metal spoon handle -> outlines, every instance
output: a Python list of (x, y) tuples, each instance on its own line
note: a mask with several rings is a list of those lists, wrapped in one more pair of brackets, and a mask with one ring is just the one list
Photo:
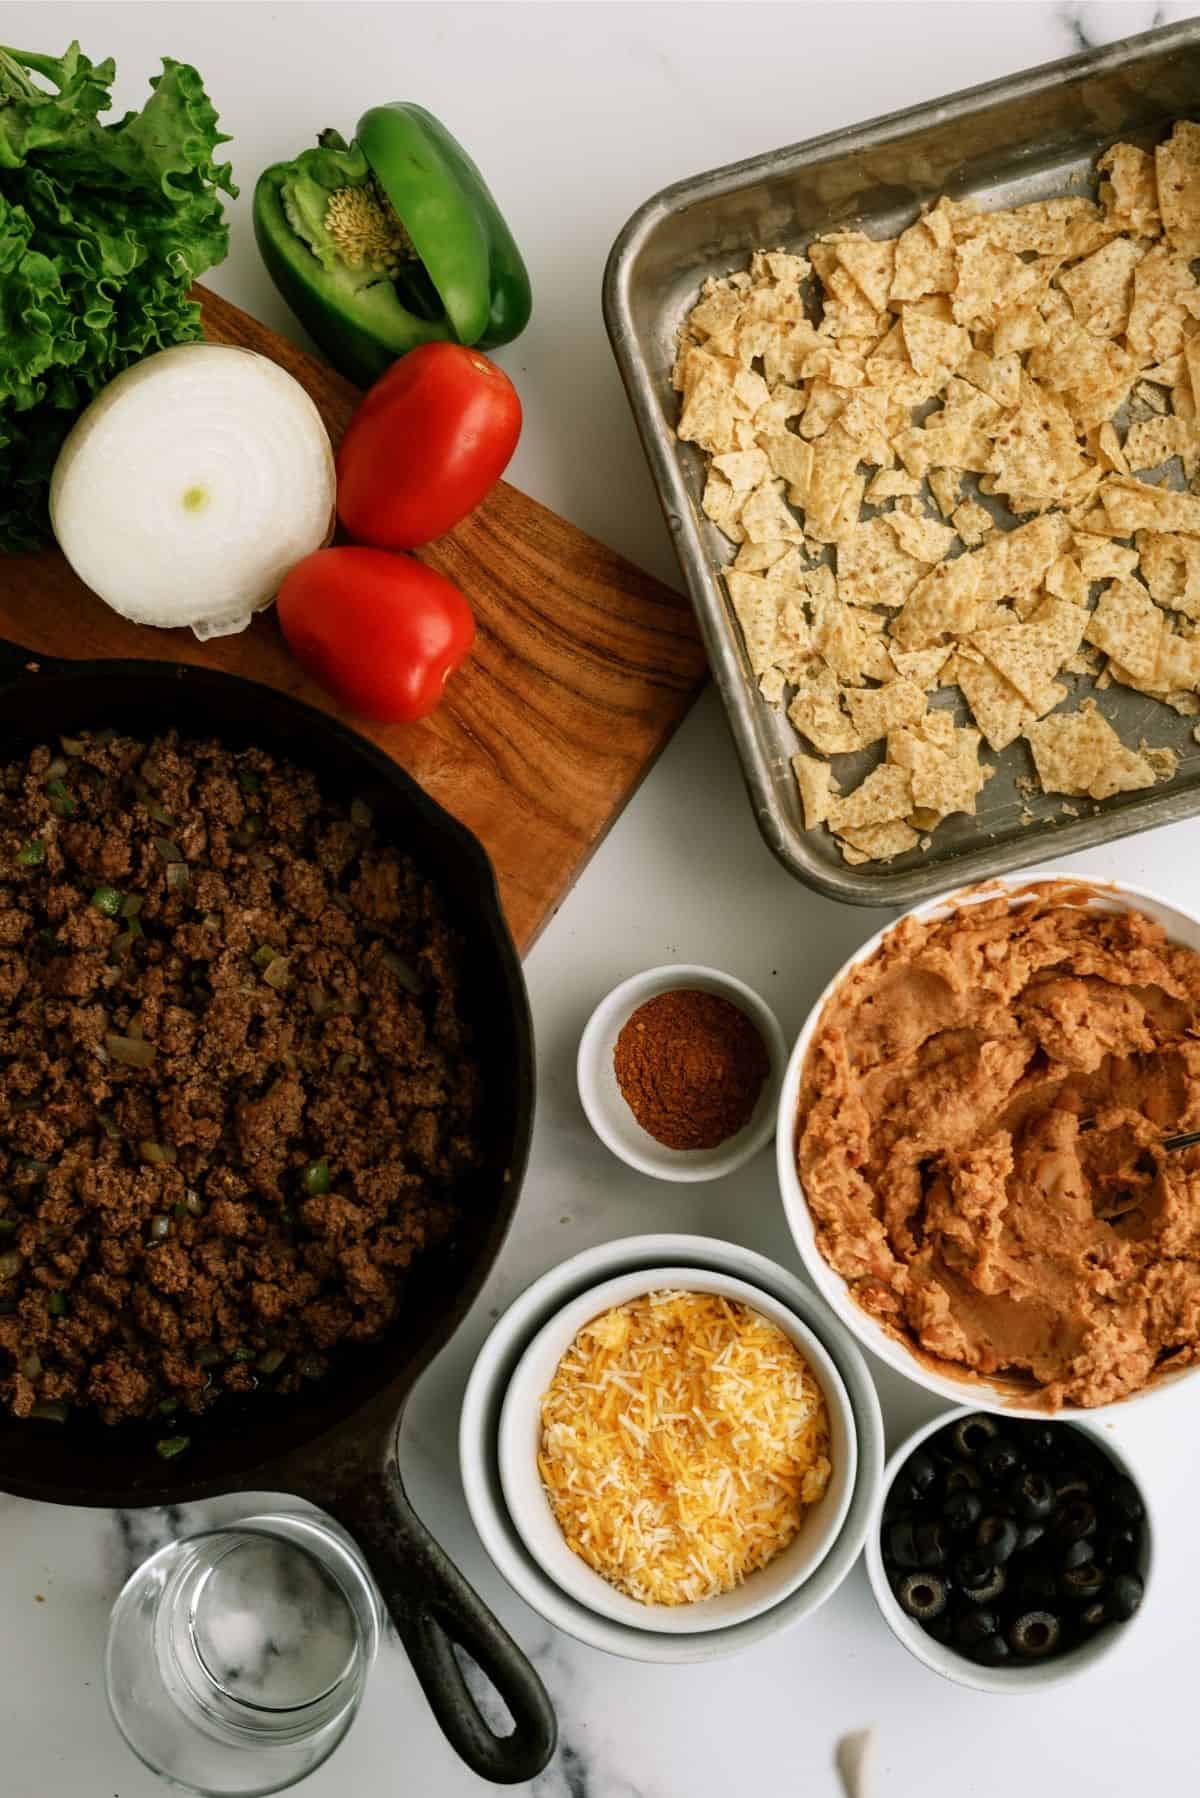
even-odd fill
[(1180, 1134), (1163, 1139), (1160, 1146), (1167, 1151), (1172, 1151), (1191, 1146), (1200, 1142), (1200, 1131)]

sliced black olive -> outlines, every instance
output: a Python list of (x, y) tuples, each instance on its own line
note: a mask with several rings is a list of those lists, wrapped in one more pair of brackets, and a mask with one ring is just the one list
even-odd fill
[(1088, 1632), (1096, 1630), (1111, 1620), (1107, 1604), (1102, 1600), (1095, 1600), (1084, 1606), (1079, 1615), (1078, 1620), (1081, 1628)]
[(1121, 1573), (1113, 1580), (1108, 1596), (1108, 1608), (1114, 1618), (1124, 1621), (1132, 1617), (1141, 1604), (1144, 1594), (1144, 1581), (1135, 1573)]
[(901, 1475), (897, 1477), (890, 1490), (885, 1508), (885, 1516), (890, 1516), (902, 1512), (910, 1511), (920, 1506), (922, 1501), (921, 1496), (913, 1485)]
[(1130, 1572), (1135, 1571), (1139, 1555), (1138, 1538), (1132, 1529), (1119, 1529), (1106, 1532), (1097, 1541), (1095, 1559), (1114, 1573)]
[(916, 1498), (906, 1482), (896, 1481), (888, 1493), (883, 1506), (882, 1517), (885, 1523), (898, 1517), (911, 1514)]
[(976, 1549), (961, 1556), (955, 1566), (955, 1573), (967, 1602), (976, 1605), (988, 1604), (1003, 1593), (1007, 1584), (1005, 1570), (994, 1563), (990, 1550)]
[(956, 1535), (971, 1529), (978, 1523), (983, 1511), (982, 1501), (976, 1492), (965, 1488), (950, 1492), (944, 1502), (942, 1509), (943, 1518), (948, 1528)]
[(954, 1620), (948, 1608), (938, 1616), (923, 1623), (923, 1627), (928, 1635), (944, 1645), (949, 1645), (952, 1641), (954, 1630)]
[(1045, 1538), (1045, 1524), (1038, 1522), (1032, 1522), (1021, 1525), (1016, 1552), (1020, 1555), (1027, 1554), (1038, 1546)]
[(1068, 1572), (1094, 1562), (1093, 1544), (1087, 1537), (1081, 1537), (1070, 1541), (1063, 1551), (1060, 1564), (1062, 1572)]
[(1043, 1473), (1035, 1471), (1026, 1471), (1015, 1476), (1009, 1485), (1009, 1496), (1018, 1517), (1028, 1522), (1039, 1522), (1050, 1516), (1054, 1508), (1056, 1499), (1055, 1489), (1049, 1478)]
[(1004, 1637), (998, 1633), (983, 1639), (971, 1652), (972, 1658), (982, 1665), (996, 1666), (1006, 1663), (1010, 1657), (1009, 1647)]
[(1064, 1572), (1061, 1578), (1061, 1587), (1066, 1596), (1074, 1600), (1086, 1602), (1097, 1598), (1107, 1585), (1107, 1574), (1091, 1560), (1082, 1565), (1071, 1568)]
[(897, 1599), (906, 1614), (923, 1624), (933, 1621), (945, 1611), (948, 1599), (948, 1589), (945, 1581), (936, 1574), (925, 1572), (907, 1574), (896, 1586)]
[(975, 1458), (984, 1445), (998, 1434), (998, 1426), (993, 1418), (983, 1413), (976, 1413), (960, 1419), (953, 1425), (952, 1436), (957, 1452), (969, 1460)]
[(915, 1541), (913, 1524), (910, 1519), (900, 1518), (889, 1524), (885, 1533), (885, 1557), (893, 1566), (903, 1569), (916, 1569), (920, 1563)]
[(1089, 1498), (1074, 1491), (1065, 1496), (1061, 1496), (1054, 1512), (1052, 1525), (1054, 1533), (1062, 1540), (1067, 1541), (1094, 1535), (1098, 1521), (1096, 1509)]
[(1005, 1567), (997, 1566), (993, 1570), (989, 1579), (983, 1584), (974, 1588), (966, 1595), (970, 1602), (980, 1605), (989, 1604), (998, 1599), (1005, 1593), (1007, 1586), (1007, 1573)]
[(993, 1610), (980, 1608), (966, 1611), (957, 1619), (955, 1627), (955, 1638), (964, 1649), (971, 1650), (988, 1638), (995, 1635), (999, 1629), (999, 1618)]
[(1021, 1455), (1019, 1447), (1013, 1439), (997, 1435), (981, 1446), (977, 1453), (978, 1463), (986, 1478), (997, 1484), (1004, 1482), (1021, 1467)]
[(926, 1569), (941, 1567), (945, 1564), (947, 1557), (947, 1540), (942, 1524), (938, 1521), (917, 1523), (914, 1530), (914, 1539), (920, 1567)]
[(1122, 1475), (1113, 1484), (1108, 1497), (1110, 1507), (1124, 1523), (1133, 1524), (1140, 1522), (1144, 1515), (1144, 1506), (1141, 1496), (1133, 1482)]
[(968, 1463), (956, 1462), (949, 1467), (945, 1476), (944, 1487), (948, 1496), (959, 1491), (970, 1490), (974, 1491), (982, 1489), (983, 1479), (978, 1469)]
[(1055, 1481), (1056, 1498), (1061, 1501), (1074, 1496), (1089, 1496), (1091, 1488), (1089, 1481), (1077, 1472), (1063, 1475)]
[(928, 1494), (936, 1483), (938, 1476), (937, 1465), (930, 1454), (919, 1448), (905, 1462), (901, 1473), (921, 1495)]
[(1058, 1643), (1061, 1632), (1059, 1620), (1055, 1614), (1046, 1610), (1036, 1610), (1023, 1613), (1015, 1619), (1009, 1627), (1008, 1640), (1013, 1652), (1027, 1659), (1040, 1658), (1053, 1653)]
[(977, 1588), (984, 1586), (989, 1582), (995, 1570), (996, 1564), (990, 1553), (976, 1548), (967, 1551), (959, 1557), (954, 1570), (958, 1582), (968, 1594), (973, 1594)]
[(1010, 1560), (1018, 1545), (1019, 1535), (1018, 1527), (1012, 1519), (992, 1514), (984, 1517), (978, 1525), (975, 1536), (976, 1547), (990, 1555), (995, 1566), (1000, 1566)]

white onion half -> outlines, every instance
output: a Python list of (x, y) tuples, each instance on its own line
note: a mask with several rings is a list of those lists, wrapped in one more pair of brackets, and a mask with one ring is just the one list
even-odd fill
[(331, 539), (335, 508), (335, 475), (331, 442), (313, 400), (293, 377), (266, 357), (234, 346), (195, 343), (157, 352), (116, 377), (88, 406), (65, 440), (50, 482), (50, 512), (56, 539), (73, 570), (113, 609), (132, 622), (156, 626), (190, 626), (200, 639), (239, 632), (272, 599), (289, 568)]

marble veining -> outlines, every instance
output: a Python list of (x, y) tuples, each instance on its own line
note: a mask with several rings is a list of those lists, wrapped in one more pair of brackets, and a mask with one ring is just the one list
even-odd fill
[[(593, 1693), (570, 1647), (557, 1632), (551, 1632), (533, 1651), (530, 1657), (544, 1680), (559, 1718), (560, 1744), (556, 1758), (531, 1787), (532, 1798), (668, 1798), (668, 1789), (633, 1775), (638, 1762), (637, 1733), (627, 1709), (605, 1706), (597, 1713)], [(589, 1653), (586, 1660), (604, 1659)]]
[(1168, 21), (1168, 12), (1178, 17), (1177, 9), (1168, 9), (1161, 5), (1130, 4), (1128, 0), (1076, 0), (1056, 10), (1056, 18), (1070, 35), (1074, 49), (1082, 51), (1094, 48), (1122, 37), (1131, 36), (1160, 26)]
[[(533, 1798), (665, 1798), (662, 1794), (636, 1783), (608, 1758), (616, 1755), (607, 1741), (601, 1746), (592, 1737), (587, 1710), (587, 1693), (581, 1690), (575, 1667), (560, 1635), (544, 1627), (540, 1637), (524, 1637), (522, 1647), (544, 1681), (559, 1720), (560, 1742), (554, 1761), (529, 1789)], [(468, 1687), (489, 1725), (500, 1734), (512, 1726), (506, 1706), (472, 1660), (454, 1650)]]
[(529, 1788), (533, 1798), (657, 1798), (657, 1794), (649, 1788), (636, 1785), (609, 1767), (596, 1763), (581, 1749), (569, 1741), (563, 1740), (553, 1763)]

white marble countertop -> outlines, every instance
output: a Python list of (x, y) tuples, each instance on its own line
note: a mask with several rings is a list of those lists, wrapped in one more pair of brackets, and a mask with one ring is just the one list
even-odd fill
[[(655, 1669), (604, 1657), (555, 1633), (510, 1593), (476, 1542), (463, 1502), (455, 1455), (455, 1418), (467, 1372), (492, 1319), (546, 1266), (593, 1242), (646, 1229), (679, 1228), (736, 1237), (794, 1267), (767, 1153), (738, 1176), (697, 1188), (665, 1186), (624, 1169), (592, 1137), (577, 1103), (572, 1069), (579, 1030), (597, 997), (630, 971), (674, 958), (722, 965), (759, 988), (792, 1035), (833, 968), (882, 921), (878, 914), (832, 905), (786, 879), (756, 837), (720, 711), (710, 693), (698, 705), (527, 962), (539, 1046), (540, 1104), (532, 1164), (514, 1229), (483, 1296), (409, 1404), (401, 1455), (413, 1502), (541, 1669), (560, 1714), (562, 1749), (531, 1791), (539, 1798), (750, 1798), (758, 1793), (833, 1798), (835, 1740), (860, 1726), (875, 1729), (875, 1798), (1195, 1791), (1192, 1724), (1200, 1548), (1195, 1521), (1200, 1388), (1121, 1422), (1120, 1437), (1158, 1502), (1160, 1573), (1143, 1626), (1110, 1668), (1039, 1698), (987, 1699), (942, 1683), (899, 1648), (876, 1615), (861, 1566), (816, 1618), (728, 1663)], [(600, 272), (613, 235), (642, 198), (675, 178), (1190, 14), (1190, 6), (989, 4), (636, 5), (56, 4), (7, 0), (3, 37), (53, 51), (77, 35), (90, 55), (117, 57), (120, 102), (135, 103), (161, 52), (197, 63), (218, 105), (244, 192), (233, 210), (234, 250), (212, 284), (286, 333), (295, 330), (257, 260), (248, 222), (254, 175), (329, 123), (348, 130), (367, 103), (416, 97), (451, 124), (486, 168), (529, 258), (538, 302), (533, 328), (504, 358), (521, 389), (528, 424), (512, 472), (517, 483), (667, 579), (678, 578), (600, 322)], [(104, 1711), (100, 1663), (107, 1613), (120, 1584), (144, 1551), (204, 1518), (243, 1510), (244, 1500), (181, 1514), (68, 1512), (0, 1497), (0, 1789), (7, 1798), (155, 1798), (164, 1788), (119, 1743)], [(439, 1735), (402, 1652), (386, 1646), (352, 1737), (305, 1789), (314, 1798), (455, 1798), (481, 1790)], [(1083, 859), (1084, 866), (1196, 900), (1198, 823), (1141, 836)], [(876, 1368), (892, 1441), (934, 1408), (919, 1390)]]

